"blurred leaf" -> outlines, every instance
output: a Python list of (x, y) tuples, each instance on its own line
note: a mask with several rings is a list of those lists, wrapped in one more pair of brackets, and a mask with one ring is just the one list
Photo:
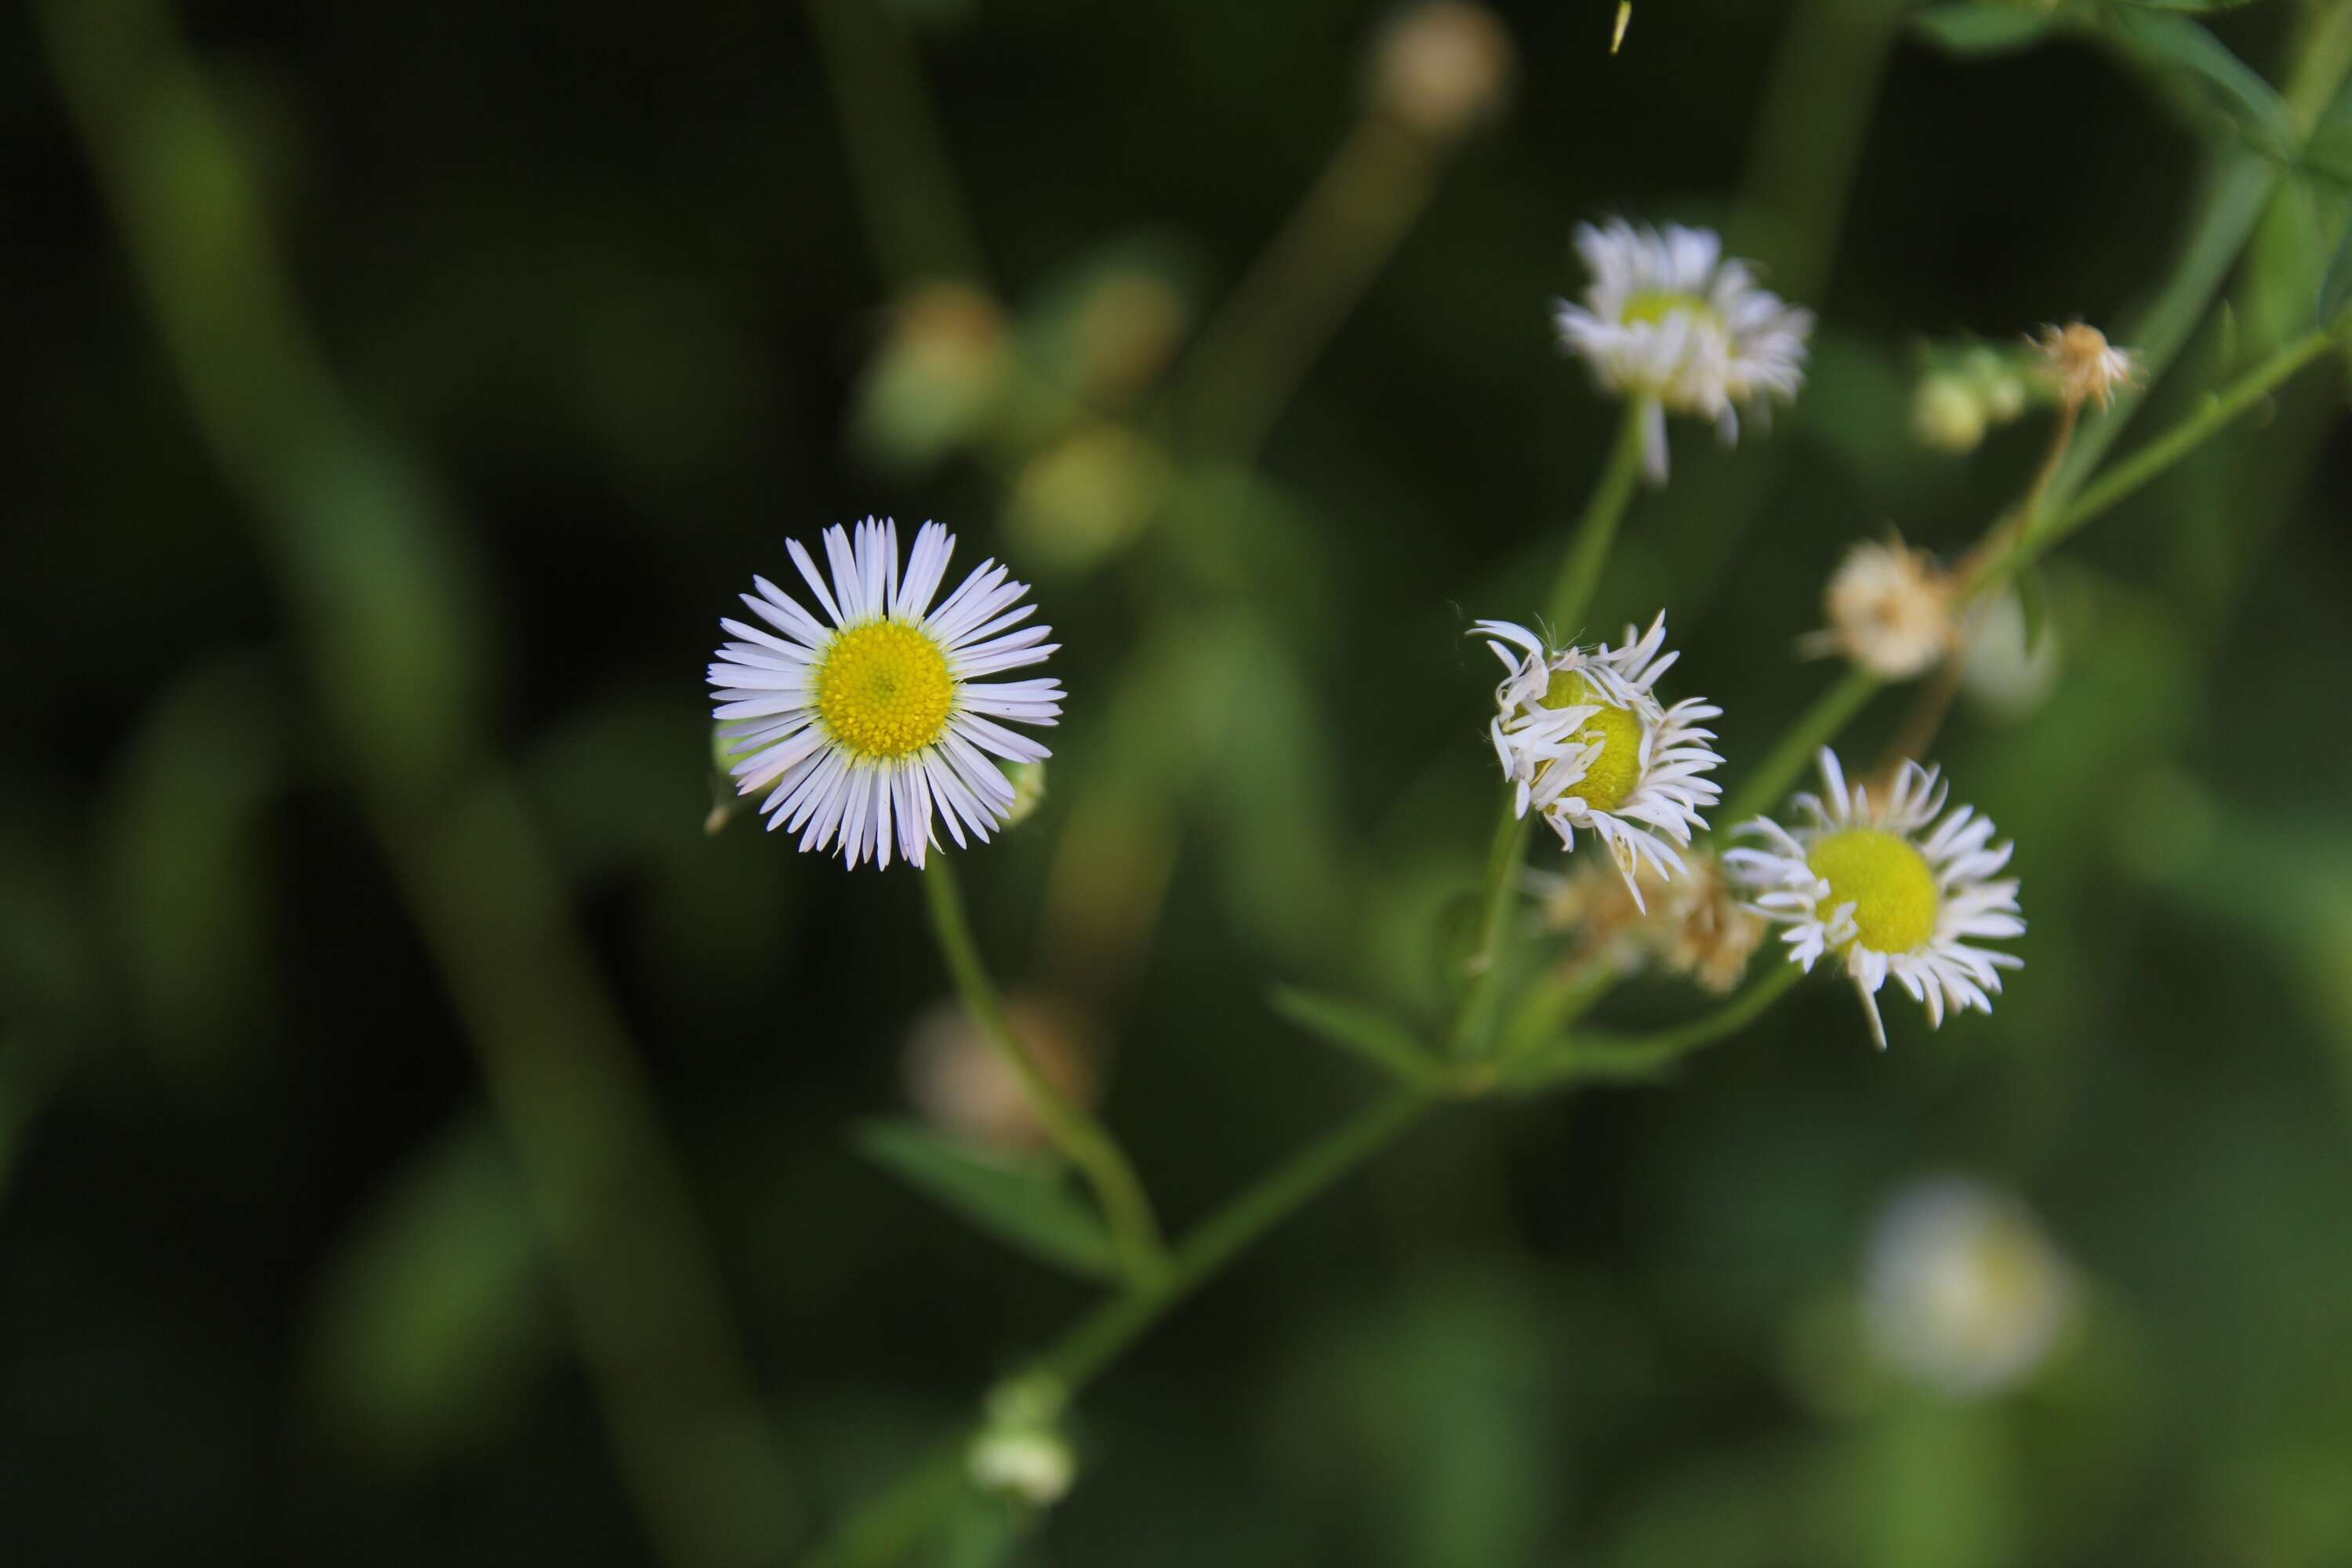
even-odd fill
[(261, 850), (261, 818), (289, 782), (291, 763), (281, 731), (287, 699), (267, 658), (240, 655), (205, 666), (171, 686), (142, 720), (124, 748), (104, 815), (107, 889), (130, 986), (144, 1033), (167, 1054), (167, 1064), (196, 1078), (215, 1075), (233, 1058), (250, 1058), (268, 1037), (266, 1024), (276, 990), (267, 929), (268, 870)]
[(2258, 0), (2123, 0), (2126, 4), (2151, 10), (2204, 14), (2232, 10), (2254, 4)]
[(2333, 259), (2329, 264), (2319, 293), (2317, 317), (2320, 327), (2325, 330), (2336, 324), (2352, 304), (2352, 223), (2347, 223), (2343, 237), (2337, 243)]
[(383, 1462), (405, 1467), (430, 1465), (483, 1448), (509, 1426), (561, 1342), (537, 1237), (520, 1188), (487, 1122), (470, 1116), (410, 1161), (349, 1232), (329, 1261), (308, 1316), (304, 1353), (307, 1394), (351, 1447)]
[(2038, 567), (2030, 566), (2016, 576), (2014, 584), (2023, 624), (2023, 645), (2029, 656), (2038, 648), (2049, 626), (2049, 606), (2046, 581)]
[(1922, 36), (1948, 52), (1965, 57), (1982, 57), (2019, 51), (2033, 45), (2058, 26), (2063, 18), (2058, 8), (1991, 0), (1987, 3), (1937, 5), (1914, 16), (1913, 26)]
[(858, 1148), (868, 1157), (992, 1236), (1042, 1260), (1093, 1280), (1117, 1277), (1117, 1260), (1112, 1242), (1097, 1214), (1071, 1190), (1059, 1165), (1039, 1161), (1014, 1161), (942, 1136), (910, 1121), (877, 1120), (864, 1122), (856, 1132)]
[(1410, 1031), (1376, 1010), (1357, 1004), (1291, 987), (1280, 987), (1273, 994), (1272, 1005), (1283, 1017), (1328, 1044), (1363, 1058), (1388, 1073), (1416, 1081), (1428, 1078), (1433, 1063), (1422, 1042)]
[(2179, 84), (2195, 99), (2232, 123), (2244, 137), (2266, 153), (2284, 161), (2294, 160), (2299, 141), (2293, 116), (2282, 98), (2259, 73), (2250, 68), (2200, 24), (2180, 14), (2120, 9), (2111, 13), (2111, 26), (2126, 49), (2167, 79)]

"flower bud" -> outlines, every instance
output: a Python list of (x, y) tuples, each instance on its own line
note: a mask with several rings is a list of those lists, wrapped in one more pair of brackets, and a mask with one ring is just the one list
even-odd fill
[(1911, 424), (1915, 437), (1924, 445), (1939, 451), (1958, 455), (1974, 450), (1982, 441), (1987, 427), (1987, 411), (1972, 382), (1958, 374), (1938, 372), (1923, 377), (1915, 391)]
[(1493, 11), (1466, 0), (1431, 0), (1397, 15), (1381, 31), (1372, 52), (1369, 95), (1375, 109), (1425, 137), (1441, 142), (1455, 141), (1499, 114), (1507, 102), (1515, 66), (1515, 50), (1509, 35)]

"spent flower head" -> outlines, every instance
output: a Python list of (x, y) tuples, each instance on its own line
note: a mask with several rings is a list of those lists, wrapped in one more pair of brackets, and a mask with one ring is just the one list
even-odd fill
[(1764, 920), (1747, 906), (1714, 853), (1702, 847), (1685, 853), (1684, 874), (1670, 880), (1654, 866), (1643, 864), (1630, 885), (1614, 867), (1586, 861), (1561, 874), (1530, 870), (1526, 874), (1540, 899), (1539, 910), (1546, 924), (1573, 934), (1573, 963), (1602, 963), (1625, 974), (1653, 966), (1668, 974), (1687, 979), (1718, 995), (1735, 988), (1768, 928)]
[(2065, 405), (2078, 410), (2086, 400), (2105, 409), (2117, 391), (2137, 385), (2143, 374), (2138, 354), (2132, 351), (2112, 346), (2100, 330), (2076, 320), (2063, 327), (2045, 324), (2035, 342)]
[(1808, 636), (1801, 646), (1810, 655), (1838, 653), (1883, 680), (1905, 680), (1926, 671), (1954, 649), (1958, 644), (1958, 584), (1927, 552), (1906, 547), (1898, 541), (1859, 542), (1852, 547), (1830, 579), (1823, 596), (1828, 626)]
[(1645, 400), (1644, 462), (1652, 479), (1663, 482), (1668, 468), (1664, 413), (1669, 411), (1714, 420), (1726, 445), (1737, 440), (1739, 409), (1768, 418), (1769, 397), (1792, 402), (1802, 384), (1812, 316), (1760, 287), (1749, 264), (1723, 258), (1720, 238), (1711, 231), (1670, 225), (1660, 230), (1614, 218), (1603, 226), (1580, 225), (1574, 245), (1592, 276), (1580, 305), (1559, 300), (1555, 318), (1563, 348), (1587, 361), (1603, 391)]
[(801, 850), (827, 851), (837, 842), (850, 868), (868, 858), (887, 868), (894, 849), (919, 868), (935, 841), (934, 814), (961, 847), (968, 832), (983, 841), (1006, 819), (1017, 795), (998, 762), (1040, 762), (1048, 750), (1001, 724), (1054, 725), (1063, 691), (1055, 678), (995, 682), (982, 678), (1042, 662), (1055, 649), (1049, 626), (1021, 626), (1036, 606), (1019, 605), (1028, 587), (987, 561), (935, 605), (955, 541), (939, 523), (922, 526), (902, 574), (894, 522), (866, 519), (852, 537), (839, 525), (824, 531), (830, 584), (797, 540), (786, 546), (825, 618), (820, 619), (761, 576), (742, 600), (773, 632), (734, 620), (708, 672), (739, 793), (766, 792), (767, 826), (799, 833)]
[(1693, 831), (1706, 826), (1698, 812), (1719, 798), (1719, 787), (1707, 776), (1723, 760), (1706, 745), (1713, 732), (1698, 726), (1722, 710), (1694, 698), (1664, 709), (1651, 689), (1680, 655), (1660, 652), (1664, 634), (1663, 610), (1644, 634), (1627, 626), (1622, 645), (1552, 650), (1538, 634), (1513, 623), (1483, 620), (1475, 626), (1506, 668), (1489, 734), (1514, 793), (1518, 816), (1538, 811), (1571, 851), (1580, 829), (1603, 842), (1639, 907), (1647, 903), (1637, 876), (1644, 864), (1669, 879), (1686, 869), (1678, 850), (1689, 847)]
[(1925, 1007), (1932, 1026), (1939, 1026), (1948, 1007), (1990, 1012), (2001, 969), (2021, 968), (2021, 958), (1973, 943), (2022, 934), (2015, 879), (1994, 879), (2011, 857), (2011, 844), (1992, 844), (1993, 824), (1966, 805), (1943, 814), (1947, 793), (1935, 771), (1906, 762), (1881, 802), (1864, 785), (1849, 786), (1835, 754), (1824, 747), (1818, 757), (1826, 795), (1799, 794), (1794, 801), (1799, 823), (1793, 829), (1764, 817), (1734, 830), (1759, 843), (1726, 851), (1725, 866), (1751, 890), (1757, 911), (1783, 926), (1790, 959), (1808, 971), (1825, 955), (1835, 959), (1857, 988), (1876, 1045), (1887, 1044), (1875, 997), (1890, 976)]

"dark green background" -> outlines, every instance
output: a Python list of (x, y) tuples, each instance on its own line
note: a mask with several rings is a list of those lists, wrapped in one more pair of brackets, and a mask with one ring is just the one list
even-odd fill
[[(1666, 1086), (1449, 1112), (1235, 1268), (1083, 1403), (1076, 1490), (1018, 1550), (1052, 1563), (2262, 1565), (2352, 1562), (2352, 757), (2342, 357), (2104, 520), (2052, 567), (2064, 673), (2021, 722), (1961, 707), (1941, 756), (2018, 844), (2028, 963), (1995, 1016), (1930, 1033), (1906, 1003), (1873, 1055), (1850, 998), (1823, 980)], [(849, 429), (894, 287), (873, 258), (805, 17), (788, 4), (194, 5), (184, 15), (302, 309), (353, 410), (428, 478), (478, 595), (425, 639), (519, 778), (680, 1152), (789, 1479), (777, 1513), (830, 1519), (971, 1410), (1087, 1293), (970, 1235), (859, 1160), (854, 1119), (898, 1110), (908, 1020), (945, 990), (909, 875), (850, 874), (740, 823), (716, 838), (701, 671), (732, 595), (825, 523), (893, 512), (961, 531), (961, 561), (1004, 551), (1002, 453), (931, 467), (862, 458)], [(13, 1563), (615, 1563), (649, 1560), (441, 968), (394, 881), (338, 698), (223, 475), (60, 100), (39, 32), (0, 19), (9, 417), (0, 425), (0, 1558)], [(1359, 1068), (1277, 1024), (1264, 995), (1278, 979), (1428, 1005), (1436, 910), (1475, 880), (1493, 807), (1480, 616), (1528, 618), (1610, 438), (1613, 413), (1550, 345), (1548, 301), (1579, 281), (1572, 223), (1610, 213), (1719, 223), (1732, 210), (1786, 7), (1643, 0), (1622, 53), (1601, 3), (1507, 7), (1521, 78), (1510, 112), (1454, 159), (1432, 204), (1240, 479), (1171, 509), (1127, 558), (1082, 574), (1018, 560), (1065, 645), (1070, 690), (1039, 816), (961, 865), (991, 957), (1010, 983), (1053, 973), (1038, 915), (1055, 844), (1113, 753), (1165, 758), (1180, 826), (1156, 938), (1100, 1001), (1118, 1058), (1107, 1110), (1180, 1226), (1370, 1092)], [(1738, 778), (1832, 673), (1790, 651), (1848, 542), (1896, 528), (1957, 554), (2032, 471), (2047, 422), (2035, 416), (1963, 461), (1908, 438), (1910, 356), (1921, 338), (2126, 321), (2163, 282), (2218, 133), (2083, 43), (1981, 64), (1899, 41), (1874, 91), (1805, 401), (1768, 442), (1675, 428), (1676, 479), (1643, 495), (1608, 579), (1599, 625), (1663, 605)], [(993, 284), (1014, 318), (1106, 252), (1142, 244), (1201, 310), (1247, 266), (1359, 113), (1360, 58), (1381, 13), (1328, 1), (905, 8)], [(1871, 1214), (1906, 1178), (1958, 1167), (2021, 1192), (2084, 1280), (2080, 1331), (2029, 1390), (1953, 1406), (1870, 1373), (1837, 1333)], [(2284, 213), (2158, 391), (2148, 428), (2307, 319), (2315, 243)], [(2222, 19), (2232, 46), (2277, 75), (2296, 29), (2287, 0)], [(1875, 0), (1819, 0), (1793, 47), (1837, 51), (1884, 12)], [(1687, 1016), (1696, 998), (1637, 986), (1611, 1005), (1625, 1022)]]

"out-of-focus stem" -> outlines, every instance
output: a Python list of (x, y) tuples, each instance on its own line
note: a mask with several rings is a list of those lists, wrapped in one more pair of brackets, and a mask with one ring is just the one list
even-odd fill
[(730, 1327), (681, 1174), (616, 1012), (572, 926), (561, 886), (509, 776), (489, 759), (468, 679), (482, 591), (420, 476), (407, 469), (353, 415), (304, 329), (243, 160), (167, 7), (154, 0), (47, 0), (37, 9), (55, 69), (197, 424), (231, 484), (303, 633), (323, 704), (352, 766), (354, 788), (452, 995), (542, 1232), (625, 1489), (659, 1560), (680, 1568), (731, 1568), (773, 1559), (793, 1511), (780, 1459)]
[(1641, 467), (1645, 423), (1654, 414), (1649, 399), (1629, 396), (1601, 476), (1590, 499), (1548, 601), (1550, 628), (1562, 640), (1574, 640), (1595, 594), (1620, 525), (1634, 493)]
[(1881, 681), (1856, 666), (1846, 670), (1791, 726), (1738, 791), (1732, 795), (1717, 821), (1728, 828), (1768, 812), (1790, 789), (1818, 749), (1831, 742), (1884, 685)]
[(1130, 1280), (1146, 1281), (1157, 1272), (1164, 1258), (1158, 1225), (1140, 1180), (1114, 1139), (1094, 1118), (1068, 1100), (1051, 1081), (1013, 1030), (974, 941), (950, 856), (940, 853), (931, 856), (920, 874), (935, 934), (966, 1009), (981, 1031), (1013, 1071), (1049, 1137), (1085, 1174), (1094, 1188)]
[(1507, 786), (1503, 807), (1489, 851), (1480, 899), (1477, 942), (1467, 965), (1466, 987), (1448, 1042), (1459, 1053), (1484, 1038), (1501, 1003), (1498, 976), (1517, 893), (1517, 872), (1529, 834), (1530, 820), (1516, 812), (1513, 795)]
[(870, 0), (808, 0), (808, 17), (829, 77), (856, 193), (864, 213), (871, 247), (883, 268), (899, 287), (943, 275), (979, 280), (987, 276), (984, 253), (961, 193), (919, 65), (891, 6)]
[(1188, 448), (1237, 462), (1249, 462), (1313, 363), (1430, 200), (1442, 163), (1441, 145), (1377, 112), (1365, 113), (1274, 239), (1205, 327), (1171, 396), (1179, 436)]

